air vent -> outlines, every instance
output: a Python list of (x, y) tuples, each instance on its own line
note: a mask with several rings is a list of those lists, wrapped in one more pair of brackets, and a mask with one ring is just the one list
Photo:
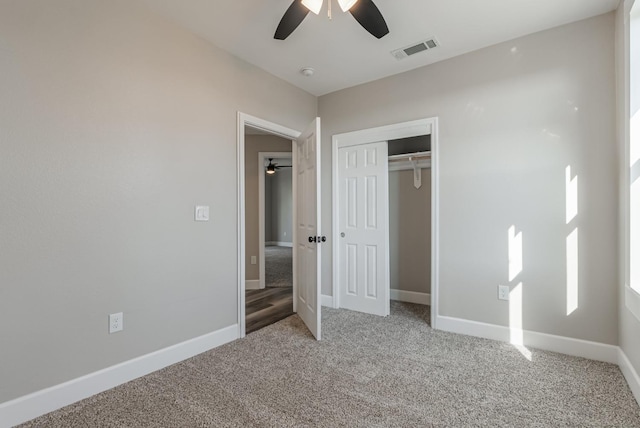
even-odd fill
[(391, 54), (398, 60), (406, 58), (413, 55), (433, 49), (439, 46), (439, 44), (435, 38), (430, 38), (419, 43), (399, 49), (392, 51)]

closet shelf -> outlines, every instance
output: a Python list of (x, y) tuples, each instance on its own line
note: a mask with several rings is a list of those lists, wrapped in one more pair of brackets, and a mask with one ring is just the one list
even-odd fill
[(416, 161), (431, 159), (431, 151), (425, 151), (423, 152), (408, 153), (402, 154), (392, 155), (388, 156), (389, 162), (399, 162), (403, 161), (418, 160)]
[(425, 152), (420, 152), (392, 155), (388, 156), (389, 167), (389, 171), (412, 170), (415, 168), (431, 168), (431, 151), (423, 151)]

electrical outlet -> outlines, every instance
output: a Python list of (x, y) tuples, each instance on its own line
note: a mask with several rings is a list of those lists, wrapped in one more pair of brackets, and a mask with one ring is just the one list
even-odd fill
[(109, 315), (109, 334), (113, 333), (118, 332), (123, 330), (123, 314), (121, 311), (120, 313), (116, 313), (112, 314)]
[(503, 285), (498, 285), (498, 299), (501, 300), (509, 300), (509, 295), (510, 291), (509, 286)]
[(251, 256), (251, 263), (252, 265), (256, 265), (257, 263), (257, 257), (255, 256)]

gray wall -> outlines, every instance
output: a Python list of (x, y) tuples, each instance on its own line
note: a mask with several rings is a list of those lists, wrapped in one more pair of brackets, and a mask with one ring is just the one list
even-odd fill
[[(0, 201), (0, 389), (0, 403), (75, 378), (136, 357), (237, 323), (237, 238), (236, 135), (238, 110), (301, 131), (316, 115), (316, 98), (213, 46), (129, 0), (0, 1)], [(107, 314), (124, 311), (124, 332), (108, 335)], [(211, 221), (194, 223), (194, 205), (211, 205)]]
[(390, 285), (392, 289), (425, 293), (430, 293), (431, 267), (431, 190), (430, 169), (422, 169), (422, 185), (419, 190), (414, 187), (413, 170), (395, 171), (389, 172), (389, 251)]
[[(251, 256), (255, 256), (259, 259), (259, 192), (258, 169), (258, 152), (291, 152), (292, 148), (292, 141), (277, 136), (269, 135), (245, 135), (245, 234), (246, 280), (259, 280), (259, 260), (255, 265), (251, 265)], [(273, 198), (273, 185), (270, 191)], [(273, 231), (273, 222), (270, 223)], [(265, 209), (267, 204), (265, 198)]]
[(269, 217), (271, 224), (271, 234), (269, 239), (264, 238), (267, 241), (272, 241), (288, 243), (292, 243), (292, 218), (293, 214), (292, 191), (292, 168), (284, 168), (279, 170), (273, 175), (267, 175), (267, 181), (271, 183), (271, 211)]
[[(440, 157), (440, 263), (440, 310), (443, 315), (499, 325), (508, 325), (508, 303), (497, 299), (497, 285), (523, 283), (523, 329), (612, 344), (617, 344), (617, 227), (618, 223), (617, 170), (614, 119), (614, 14), (608, 14), (503, 43), (413, 71), (323, 96), (319, 100), (319, 112), (323, 122), (323, 188), (331, 188), (331, 135), (426, 117), (439, 117)], [(566, 239), (574, 228), (579, 227), (579, 308), (571, 314), (566, 315)], [(523, 271), (511, 282), (508, 277), (508, 230), (512, 225), (523, 234)], [(568, 165), (579, 178), (579, 215), (566, 225), (565, 169)], [(331, 294), (331, 246), (324, 246), (323, 251), (323, 294)], [(331, 198), (329, 192), (323, 194), (323, 231), (331, 230)]]

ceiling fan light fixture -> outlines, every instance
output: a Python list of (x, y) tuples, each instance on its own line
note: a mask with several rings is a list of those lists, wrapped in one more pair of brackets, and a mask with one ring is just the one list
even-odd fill
[(266, 173), (271, 175), (274, 174), (275, 174), (276, 170), (274, 165), (270, 163), (267, 167), (266, 169)]
[(323, 0), (302, 0), (301, 3), (311, 11), (317, 15), (319, 14), (323, 4)]
[(351, 7), (358, 1), (356, 0), (338, 0), (338, 2), (343, 12), (346, 12), (351, 9)]

